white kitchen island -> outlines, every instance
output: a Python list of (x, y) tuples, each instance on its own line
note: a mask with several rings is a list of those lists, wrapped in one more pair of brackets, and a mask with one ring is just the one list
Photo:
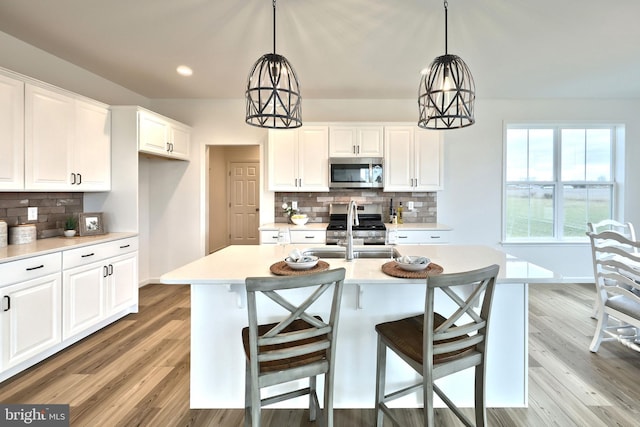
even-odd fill
[[(283, 259), (293, 248), (306, 249), (301, 245), (261, 245), (257, 246), (231, 246), (163, 275), (160, 282), (167, 284), (191, 284), (191, 345), (190, 408), (244, 408), (244, 358), (240, 330), (247, 325), (244, 280), (250, 276), (271, 276), (269, 266)], [(488, 353), (487, 404), (491, 407), (527, 407), (527, 386), (528, 284), (561, 281), (553, 272), (485, 246), (449, 245), (397, 246), (402, 255), (423, 255), (443, 267), (445, 273), (461, 272), (494, 264), (501, 265), (492, 311)], [(424, 307), (425, 281), (421, 279), (401, 279), (387, 276), (380, 267), (391, 259), (358, 259), (348, 262), (343, 259), (324, 259), (333, 268), (346, 267), (346, 276), (338, 333), (334, 406), (338, 408), (369, 408), (374, 406), (376, 349), (375, 324), (422, 312)], [(471, 369), (444, 379), (439, 383), (460, 406), (473, 406), (473, 377)], [(415, 373), (390, 356), (387, 377), (388, 387), (399, 387), (416, 378)], [(422, 400), (408, 395), (396, 404), (402, 407), (419, 407)], [(307, 399), (279, 403), (280, 407), (306, 407)], [(449, 307), (444, 307), (436, 299), (436, 310), (447, 315)]]

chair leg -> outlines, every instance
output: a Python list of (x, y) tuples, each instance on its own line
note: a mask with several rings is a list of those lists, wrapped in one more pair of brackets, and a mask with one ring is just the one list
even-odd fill
[(384, 401), (386, 374), (386, 346), (378, 335), (377, 346), (377, 357), (376, 380), (376, 396), (375, 405), (376, 427), (383, 427), (384, 415), (380, 406)]
[(334, 366), (331, 366), (329, 372), (325, 373), (324, 390), (324, 418), (326, 427), (333, 427), (334, 422), (333, 399), (334, 377)]
[(604, 335), (604, 331), (608, 324), (608, 314), (602, 310), (597, 314), (599, 314), (596, 328), (593, 339), (590, 345), (590, 351), (595, 353), (597, 352), (602, 341)]
[(317, 416), (317, 410), (314, 396), (316, 396), (316, 376), (311, 376), (313, 377), (309, 377), (309, 421), (315, 421)]
[(485, 378), (486, 376), (486, 359), (483, 354), (483, 362), (475, 367), (475, 418), (477, 427), (483, 427), (487, 425), (486, 412)]
[(423, 404), (424, 418), (425, 426), (435, 426), (434, 409), (434, 392), (432, 379), (427, 377), (428, 376), (423, 376)]
[(245, 371), (245, 403), (244, 426), (246, 427), (250, 427), (251, 410), (252, 406), (251, 401), (251, 380), (250, 367), (247, 361)]

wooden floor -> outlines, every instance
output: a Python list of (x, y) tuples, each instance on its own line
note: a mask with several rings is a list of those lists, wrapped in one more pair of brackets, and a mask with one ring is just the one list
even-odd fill
[[(243, 425), (242, 410), (189, 410), (189, 288), (184, 286), (150, 285), (140, 289), (140, 313), (129, 316), (26, 371), (0, 384), (0, 403), (71, 404), (71, 426), (210, 426), (233, 427)], [(529, 390), (530, 408), (488, 409), (490, 426), (637, 426), (640, 419), (640, 355), (616, 343), (604, 343), (596, 355), (589, 352), (588, 347), (596, 322), (589, 317), (594, 293), (591, 285), (533, 285), (530, 289)], [(303, 410), (264, 410), (263, 425), (282, 427), (315, 425), (307, 421), (307, 412)], [(336, 410), (336, 427), (373, 426), (373, 410)], [(412, 426), (423, 425), (419, 410), (402, 410), (401, 415)], [(447, 409), (439, 409), (437, 426), (458, 426)]]

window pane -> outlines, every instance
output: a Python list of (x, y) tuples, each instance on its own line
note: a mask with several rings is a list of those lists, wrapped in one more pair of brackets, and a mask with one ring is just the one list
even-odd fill
[(506, 174), (506, 181), (526, 181), (528, 178), (528, 158), (527, 136), (528, 132), (526, 129), (507, 129), (507, 139)]
[(612, 188), (608, 185), (598, 185), (588, 186), (578, 185), (576, 186), (564, 186), (563, 189), (564, 198), (563, 203), (564, 208), (563, 229), (563, 234), (565, 238), (578, 237), (584, 237), (586, 230), (586, 224), (589, 222), (597, 222), (611, 217), (612, 213)]
[(553, 129), (531, 129), (529, 132), (529, 181), (550, 181), (554, 180), (554, 152)]
[(589, 181), (611, 181), (612, 157), (612, 133), (610, 129), (588, 129), (586, 135), (586, 145), (587, 149), (586, 158), (586, 179)]
[(585, 154), (586, 146), (584, 129), (563, 129), (561, 132), (561, 177), (562, 181), (585, 181)]
[(506, 192), (506, 238), (552, 238), (554, 235), (554, 214), (553, 201), (554, 195), (553, 186), (525, 185), (508, 185)]

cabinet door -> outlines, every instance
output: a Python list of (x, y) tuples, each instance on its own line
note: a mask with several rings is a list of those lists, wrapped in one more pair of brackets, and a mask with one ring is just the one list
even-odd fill
[(270, 191), (297, 191), (298, 187), (298, 152), (297, 131), (293, 130), (269, 130), (268, 153), (268, 179)]
[(442, 182), (442, 172), (441, 163), (442, 159), (441, 152), (441, 140), (440, 133), (435, 131), (431, 131), (415, 130), (415, 157), (416, 161), (415, 165), (416, 171), (415, 176), (414, 189), (421, 191), (435, 191), (443, 189)]
[(0, 74), (0, 185), (1, 191), (24, 189), (24, 83)]
[(384, 157), (384, 132), (382, 126), (359, 126), (357, 129), (357, 138), (358, 144), (357, 155), (364, 157)]
[(414, 177), (414, 133), (411, 127), (402, 126), (385, 128), (385, 138), (384, 191), (411, 191)]
[(170, 136), (171, 145), (170, 154), (173, 157), (188, 160), (189, 156), (190, 142), (190, 131), (184, 128), (172, 125), (170, 131), (171, 135)]
[(138, 272), (137, 251), (129, 254), (119, 256), (109, 260), (106, 266), (108, 270), (108, 279), (106, 291), (106, 300), (107, 304), (106, 313), (107, 316), (111, 315), (128, 308), (138, 303)]
[(329, 191), (328, 140), (328, 128), (325, 126), (310, 126), (298, 130), (298, 167), (300, 183), (297, 191)]
[(63, 300), (63, 339), (67, 339), (78, 333), (82, 332), (101, 321), (105, 315), (105, 302), (104, 298), (106, 277), (108, 276), (108, 269), (103, 263), (99, 262), (63, 271), (63, 286), (62, 290)]
[(61, 342), (61, 322), (60, 318), (61, 310), (60, 296), (61, 292), (61, 276), (59, 272), (0, 289), (0, 295), (2, 299), (1, 321), (2, 325), (2, 369), (7, 369), (20, 363), (36, 355)]
[(76, 100), (76, 106), (75, 135), (73, 172), (80, 176), (76, 181), (80, 190), (85, 191), (110, 191), (111, 164), (110, 113), (108, 109), (88, 102)]
[(352, 157), (356, 155), (357, 151), (357, 130), (355, 126), (330, 126), (329, 131), (329, 157)]
[(167, 122), (159, 116), (142, 111), (139, 111), (139, 126), (138, 145), (139, 151), (167, 156), (169, 149), (169, 126)]
[(25, 88), (25, 190), (80, 190), (72, 184), (71, 175), (72, 171), (74, 130), (75, 100), (63, 94), (28, 84)]

